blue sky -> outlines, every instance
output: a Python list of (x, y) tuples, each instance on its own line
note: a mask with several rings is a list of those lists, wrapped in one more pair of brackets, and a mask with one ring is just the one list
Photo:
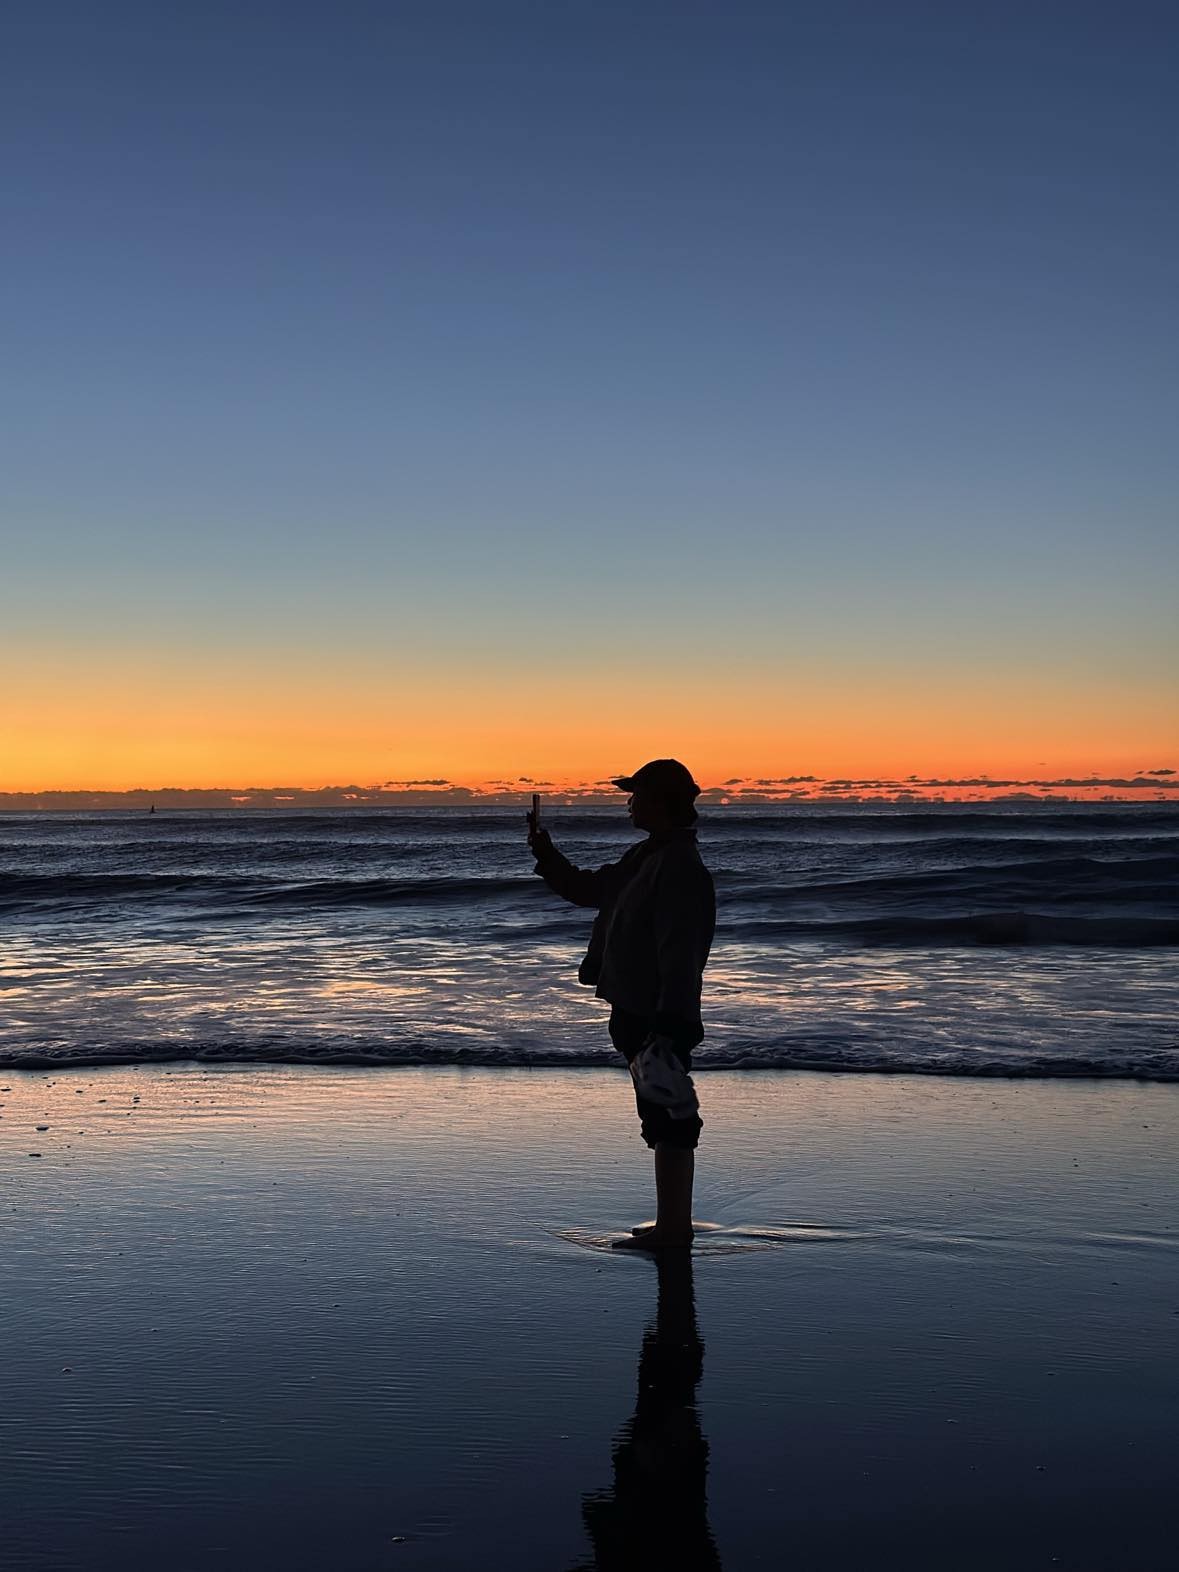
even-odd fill
[(716, 659), (741, 684), (825, 648), (841, 671), (884, 661), (903, 674), (936, 660), (970, 677), (1049, 661), (1083, 687), (1100, 673), (1140, 696), (1173, 683), (1176, 570), (1176, 11), (1164, 4), (286, 4), (131, 5), (12, 5), (4, 44), (6, 263), (3, 400), (8, 659), (25, 660), (31, 639), (92, 654), (178, 649), (196, 659), (270, 651), (340, 663), (351, 649), (407, 681), (410, 660), (500, 662), (507, 681), (535, 658), (581, 670), (620, 640), (647, 663)]

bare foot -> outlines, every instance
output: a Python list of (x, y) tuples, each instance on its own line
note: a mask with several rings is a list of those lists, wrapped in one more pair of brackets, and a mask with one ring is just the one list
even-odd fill
[(638, 1237), (653, 1232), (656, 1227), (656, 1223), (645, 1223), (633, 1227), (630, 1231), (634, 1236)]
[(690, 1249), (693, 1238), (692, 1232), (682, 1235), (672, 1236), (660, 1233), (656, 1226), (644, 1227), (642, 1232), (634, 1231), (631, 1236), (612, 1241), (612, 1248), (620, 1250), (640, 1250), (646, 1252), (653, 1252), (670, 1249)]

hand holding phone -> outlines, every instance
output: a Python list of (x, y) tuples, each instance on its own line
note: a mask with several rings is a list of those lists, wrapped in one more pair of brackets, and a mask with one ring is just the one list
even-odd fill
[(535, 850), (548, 840), (547, 831), (543, 830), (540, 823), (540, 793), (532, 793), (532, 808), (526, 815), (528, 827), (528, 844)]

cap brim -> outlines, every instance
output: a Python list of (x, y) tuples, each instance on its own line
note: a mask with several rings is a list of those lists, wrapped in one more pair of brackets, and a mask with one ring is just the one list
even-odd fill
[(613, 778), (611, 783), (621, 790), (630, 791), (634, 789), (635, 785), (634, 777), (628, 776)]

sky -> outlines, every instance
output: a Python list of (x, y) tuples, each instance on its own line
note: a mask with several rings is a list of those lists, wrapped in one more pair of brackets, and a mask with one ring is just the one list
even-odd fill
[(6, 8), (0, 67), (5, 288), (0, 306), (0, 792), (441, 782), (469, 790), (533, 779), (580, 788), (657, 756), (681, 756), (708, 787), (728, 781), (927, 782), (942, 795), (976, 795), (981, 776), (1066, 794), (1075, 779), (1167, 789), (1179, 760), (1177, 337), (1179, 14), (1167, 3), (674, 3), (205, 1), (199, 6), (18, 0)]

